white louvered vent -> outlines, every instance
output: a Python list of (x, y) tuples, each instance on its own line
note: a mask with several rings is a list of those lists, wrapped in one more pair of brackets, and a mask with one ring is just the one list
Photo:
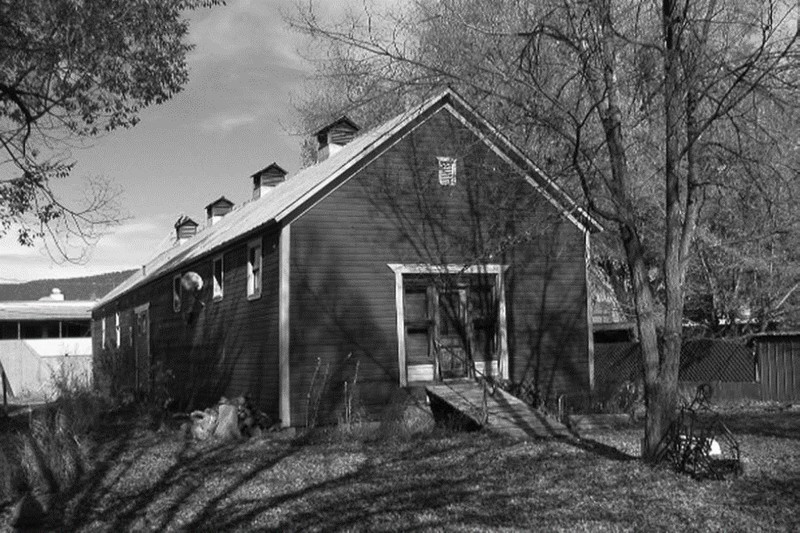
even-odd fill
[(455, 186), (457, 177), (457, 162), (456, 158), (450, 157), (437, 157), (439, 183), (443, 186)]

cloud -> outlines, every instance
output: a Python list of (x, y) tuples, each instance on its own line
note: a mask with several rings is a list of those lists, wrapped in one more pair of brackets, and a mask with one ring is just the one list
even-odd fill
[(234, 113), (230, 114), (218, 113), (201, 121), (200, 124), (201, 128), (207, 131), (216, 132), (228, 133), (233, 130), (250, 125), (256, 122), (258, 117), (254, 114), (250, 113)]
[(95, 247), (91, 250), (85, 263), (77, 264), (57, 261), (50, 257), (42, 244), (38, 243), (32, 247), (25, 247), (18, 244), (10, 233), (0, 240), (0, 282), (22, 282), (36, 279), (77, 277), (135, 268), (147, 262), (157, 251), (170, 243), (172, 227), (171, 220), (163, 215), (146, 220), (136, 220), (127, 222), (113, 229), (106, 235), (102, 237)]
[(239, 0), (205, 11), (198, 11), (191, 19), (189, 41), (196, 45), (189, 57), (189, 61), (192, 66), (202, 68), (208, 63), (236, 61), (247, 55), (258, 54), (266, 64), (274, 66), (293, 67), (303, 61), (296, 51), (299, 35), (291, 31), (284, 21), (281, 8), (277, 2)]

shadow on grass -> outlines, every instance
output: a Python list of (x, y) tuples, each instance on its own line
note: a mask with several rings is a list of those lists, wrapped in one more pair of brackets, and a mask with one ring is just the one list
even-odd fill
[[(360, 442), (344, 440), (329, 443), (271, 440), (231, 443), (196, 443), (180, 440), (176, 433), (144, 435), (125, 423), (112, 426), (95, 469), (70, 495), (60, 527), (65, 530), (305, 530), (372, 529), (407, 531), (422, 529), (533, 529), (580, 529), (597, 522), (646, 529), (677, 512), (668, 499), (676, 492), (676, 501), (698, 496), (705, 509), (718, 509), (722, 500), (726, 514), (720, 527), (734, 525), (745, 514), (753, 517), (753, 524), (792, 524), (794, 510), (800, 507), (800, 479), (795, 468), (735, 481), (710, 497), (697, 483), (632, 464), (635, 458), (597, 440), (566, 437), (521, 444), (483, 432), (464, 434), (435, 430), (433, 436), (402, 441)], [(654, 498), (667, 502), (659, 515), (642, 510)], [(694, 520), (690, 511), (678, 521)]]
[(749, 478), (744, 482), (734, 484), (731, 489), (731, 496), (741, 510), (755, 518), (766, 519), (775, 530), (790, 531), (800, 531), (800, 516), (797, 511), (800, 507), (800, 474), (795, 470), (792, 476), (782, 479), (765, 477)]
[(800, 410), (769, 411), (753, 411), (731, 412), (722, 414), (722, 420), (735, 435), (749, 435), (767, 437), (773, 437), (800, 440)]
[(627, 462), (637, 460), (638, 457), (628, 454), (612, 446), (600, 442), (587, 437), (579, 437), (563, 437), (558, 440), (576, 447), (588, 453), (600, 456), (610, 460)]
[[(223, 531), (247, 529), (292, 530), (390, 529), (394, 531), (410, 531), (425, 527), (446, 527), (452, 524), (452, 516), (445, 510), (450, 506), (460, 506), (467, 501), (475, 498), (475, 479), (460, 477), (453, 465), (453, 460), (463, 463), (475, 462), (479, 469), (491, 464), (484, 455), (485, 450), (468, 450), (456, 443), (445, 447), (410, 446), (387, 460), (367, 460), (354, 471), (283, 493), (270, 498), (242, 500), (208, 508), (186, 527), (190, 530), (199, 528)], [(491, 501), (510, 489), (498, 476), (491, 490), (478, 497)], [(483, 514), (475, 517), (461, 517), (469, 523), (482, 529), (498, 523), (499, 517), (489, 518)], [(418, 520), (409, 522), (409, 517)], [(514, 524), (506, 519), (508, 525)]]
[[(158, 531), (175, 527), (180, 515), (188, 510), (196, 517), (197, 524), (188, 530), (209, 529), (203, 524), (222, 500), (293, 452), (291, 445), (278, 450), (262, 450), (255, 460), (248, 461), (245, 469), (241, 468), (240, 442), (217, 441), (196, 443), (177, 430), (156, 433), (143, 431), (132, 421), (124, 417), (109, 424), (104, 435), (99, 436), (101, 450), (90, 473), (65, 495), (62, 506), (57, 513), (60, 526), (65, 530), (77, 530), (84, 528), (112, 531), (126, 531), (144, 528)], [(200, 505), (196, 500), (196, 495), (210, 480), (215, 480), (218, 485)], [(163, 455), (153, 451), (164, 446)], [(225, 474), (225, 482), (221, 481), (221, 474)]]
[[(503, 393), (497, 392), (487, 399), (494, 414), (489, 417), (488, 424), (494, 423), (493, 417), (501, 416), (498, 422), (505, 421), (514, 427), (508, 429), (496, 428), (492, 432), (500, 435), (507, 434), (512, 437), (516, 434), (524, 434), (527, 438), (535, 440), (551, 439), (574, 446), (586, 452), (616, 461), (628, 461), (638, 459), (611, 446), (586, 437), (582, 437), (559, 422), (551, 419), (535, 409), (512, 405)], [(466, 414), (451, 404), (435, 395), (429, 393), (431, 409), (437, 424), (454, 430), (473, 431), (481, 429), (480, 423), (473, 417)], [(479, 411), (480, 407), (473, 405), (473, 411)]]

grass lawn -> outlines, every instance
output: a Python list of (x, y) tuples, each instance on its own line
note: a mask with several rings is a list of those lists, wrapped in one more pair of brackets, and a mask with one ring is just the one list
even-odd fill
[(800, 528), (800, 410), (727, 412), (727, 420), (739, 439), (745, 464), (745, 474), (736, 480), (699, 482), (667, 470), (649, 468), (635, 459), (641, 430), (600, 432), (581, 444), (555, 441), (516, 442), (482, 433), (458, 433), (439, 431), (409, 439), (323, 439), (301, 442), (272, 437), (235, 443), (193, 443), (179, 438), (177, 432), (153, 432), (128, 424), (111, 424), (96, 451), (96, 466), (75, 489), (57, 503), (58, 530), (85, 531), (413, 530), (682, 531), (792, 531)]

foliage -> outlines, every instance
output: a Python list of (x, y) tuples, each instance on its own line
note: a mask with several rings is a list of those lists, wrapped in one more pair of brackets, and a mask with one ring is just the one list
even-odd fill
[(316, 364), (309, 386), (306, 397), (305, 429), (313, 429), (317, 424), (319, 411), (322, 399), (327, 390), (330, 373), (330, 364), (327, 362), (323, 364), (322, 358), (317, 358)]
[(92, 442), (91, 435), (99, 428), (102, 413), (107, 410), (109, 403), (93, 389), (86, 380), (63, 369), (52, 377), (56, 394), (54, 401), (44, 406), (32, 409), (27, 416), (21, 413), (14, 416), (5, 428), (0, 425), (0, 465), (9, 466), (0, 470), (0, 502), (13, 499), (25, 492), (33, 490), (39, 493), (59, 493), (71, 488), (89, 467)]
[(69, 157), (69, 148), (83, 140), (123, 127), (135, 126), (142, 108), (168, 100), (189, 80), (185, 57), (192, 47), (185, 42), (189, 23), (181, 16), (185, 10), (216, 5), (218, 0), (89, 0), (78, 2), (70, 0), (0, 0), (0, 208), (0, 237), (14, 229), (20, 243), (28, 245), (38, 238), (55, 247), (54, 253), (70, 259), (75, 243), (84, 252), (84, 245), (93, 243), (105, 227), (119, 218), (116, 191), (104, 180), (92, 179), (84, 187), (84, 203), (73, 206), (57, 193), (53, 181), (66, 178), (75, 166)]
[[(355, 426), (364, 421), (364, 412), (360, 404), (360, 396), (358, 378), (360, 360), (356, 359), (353, 372), (352, 378), (346, 379), (343, 383), (343, 405), (339, 416), (338, 425), (343, 431), (348, 432)], [(346, 359), (350, 359), (351, 355), (350, 353)]]

